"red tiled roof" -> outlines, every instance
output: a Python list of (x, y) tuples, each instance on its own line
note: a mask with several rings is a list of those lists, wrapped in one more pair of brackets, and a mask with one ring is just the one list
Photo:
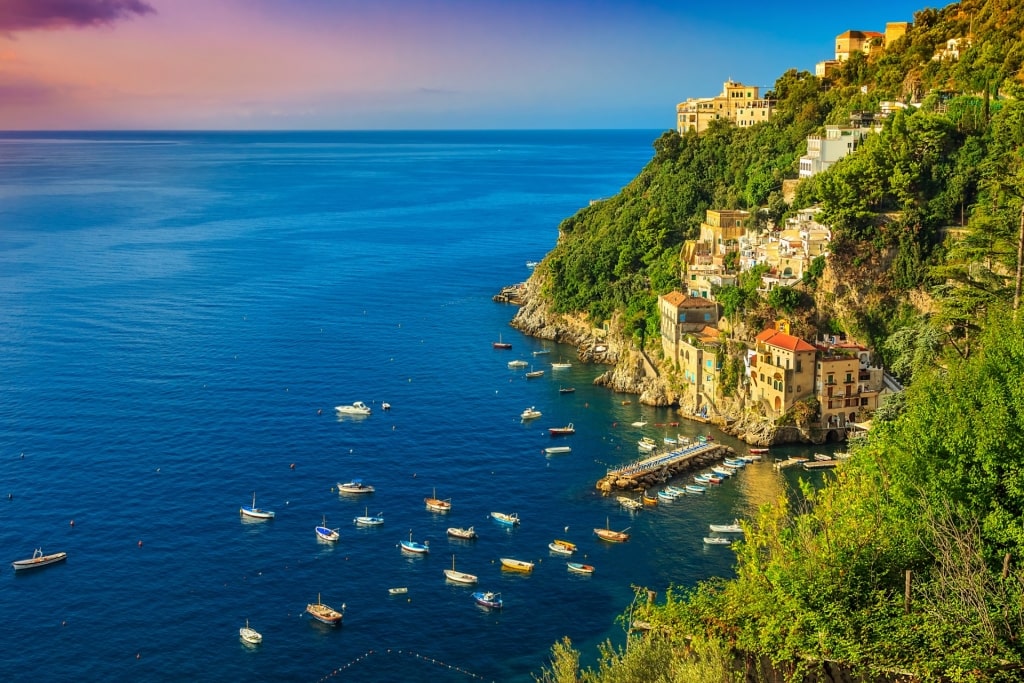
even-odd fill
[(666, 302), (673, 306), (677, 307), (686, 299), (686, 295), (678, 291), (673, 291), (662, 296)]
[(816, 351), (815, 347), (809, 343), (799, 338), (774, 329), (768, 329), (757, 335), (756, 340), (775, 347), (791, 351)]
[(687, 295), (678, 291), (673, 291), (662, 296), (667, 303), (677, 308), (705, 308), (714, 306), (715, 304), (709, 300), (702, 297), (696, 297)]

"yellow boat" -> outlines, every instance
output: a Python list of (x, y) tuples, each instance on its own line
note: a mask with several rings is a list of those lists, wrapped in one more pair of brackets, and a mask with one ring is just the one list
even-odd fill
[(500, 558), (500, 562), (504, 568), (516, 571), (527, 572), (531, 572), (534, 566), (534, 563), (510, 558)]

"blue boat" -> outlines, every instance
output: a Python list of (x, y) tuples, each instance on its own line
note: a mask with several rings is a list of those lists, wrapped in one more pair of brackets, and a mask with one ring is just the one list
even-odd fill
[(500, 512), (491, 512), (490, 515), (493, 519), (506, 526), (517, 526), (520, 522), (517, 512), (509, 514)]
[(688, 484), (684, 487), (687, 493), (702, 494), (706, 491), (706, 487), (704, 486), (693, 484)]
[(504, 605), (500, 593), (486, 592), (480, 591), (482, 592), (474, 592), (472, 595), (475, 601), (479, 604), (486, 607), (500, 609)]
[(665, 501), (674, 501), (678, 496), (677, 494), (667, 491), (663, 490), (658, 492), (658, 498)]
[(412, 533), (410, 530), (410, 536), (408, 541), (402, 540), (400, 544), (402, 550), (414, 553), (424, 554), (429, 552), (429, 542), (419, 543), (412, 540)]

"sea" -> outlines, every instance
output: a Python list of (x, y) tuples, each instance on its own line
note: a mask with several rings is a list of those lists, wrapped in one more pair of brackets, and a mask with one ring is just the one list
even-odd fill
[[(608, 468), (638, 459), (637, 439), (706, 436), (746, 449), (720, 431), (591, 384), (608, 367), (579, 362), (575, 348), (525, 336), (509, 326), (517, 308), (491, 300), (502, 287), (524, 281), (557, 242), (559, 221), (624, 187), (651, 159), (658, 130), (607, 131), (315, 132), (66, 132), (0, 133), (0, 560), (8, 563), (43, 553), (67, 552), (66, 562), (28, 571), (0, 570), (0, 680), (229, 681), (531, 681), (549, 661), (552, 645), (566, 637), (592, 667), (602, 642), (622, 647), (633, 601), (734, 573), (733, 550), (702, 543), (710, 523), (732, 522), (785, 495), (799, 475), (758, 462), (706, 493), (630, 513), (594, 488)], [(571, 560), (593, 565), (593, 575), (574, 574), (547, 544), (558, 537), (579, 546)], [(319, 600), (345, 612), (336, 628), (309, 619), (304, 607)], [(592, 531), (605, 526), (632, 534), (627, 544), (602, 543)], [(338, 416), (335, 406), (358, 400), (372, 407), (369, 417)], [(451, 584), (442, 572), (451, 566), (480, 577), (477, 586)], [(337, 485), (357, 478), (376, 488), (370, 495), (338, 494)], [(253, 502), (276, 513), (272, 520), (250, 521), (238, 512)], [(500, 611), (475, 604), (474, 590), (501, 593)], [(528, 575), (501, 569), (502, 556), (535, 562)], [(341, 533), (337, 544), (319, 541), (313, 529), (324, 522)], [(246, 623), (263, 634), (262, 645), (248, 646), (238, 637)], [(519, 514), (521, 525), (507, 528), (489, 518), (493, 511)], [(445, 529), (474, 526), (477, 540), (451, 540)], [(410, 555), (398, 543), (409, 538), (429, 545), (429, 554)], [(448, 513), (429, 512), (423, 499), (434, 496), (452, 502)], [(383, 515), (381, 527), (356, 527), (355, 516)], [(553, 439), (547, 429), (569, 423), (576, 434)], [(519, 414), (533, 405), (543, 416), (523, 423)], [(772, 451), (779, 459), (808, 450), (797, 446)], [(551, 445), (571, 446), (569, 454), (547, 455)]]

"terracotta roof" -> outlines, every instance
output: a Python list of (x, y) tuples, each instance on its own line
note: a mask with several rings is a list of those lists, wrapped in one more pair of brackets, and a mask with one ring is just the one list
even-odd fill
[(686, 295), (678, 291), (673, 291), (669, 293), (662, 296), (665, 301), (671, 305), (678, 307), (686, 297)]
[(815, 347), (809, 343), (799, 338), (774, 329), (768, 329), (757, 335), (756, 340), (760, 342), (790, 351), (816, 351)]
[(715, 306), (715, 304), (706, 298), (690, 296), (677, 291), (674, 291), (662, 296), (665, 301), (676, 308), (705, 308)]

